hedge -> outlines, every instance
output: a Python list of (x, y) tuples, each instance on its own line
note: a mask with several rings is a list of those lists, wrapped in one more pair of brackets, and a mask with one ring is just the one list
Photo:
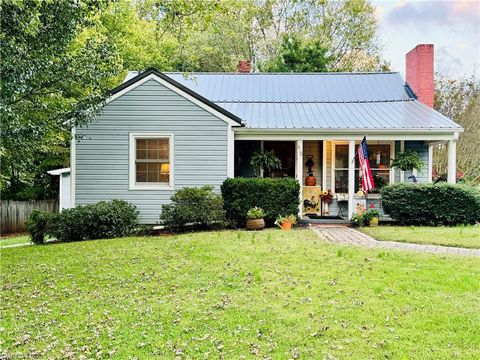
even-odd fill
[(189, 230), (222, 229), (226, 227), (227, 223), (225, 217), (225, 212), (222, 199), (220, 195), (213, 192), (213, 186), (203, 186), (201, 187), (187, 187), (176, 191), (170, 198), (171, 203), (162, 205), (162, 211), (160, 217), (161, 222), (172, 232), (179, 232)]
[(249, 209), (255, 207), (259, 207), (263, 209), (265, 213), (265, 221), (268, 226), (272, 226), (277, 216), (280, 215), (298, 214), (299, 204), (300, 186), (297, 180), (290, 178), (235, 178), (228, 179), (222, 184), (221, 188), (227, 219), (237, 226), (244, 226), (246, 221), (246, 216)]
[(138, 211), (135, 206), (121, 200), (113, 200), (111, 201), (102, 201), (95, 204), (80, 206), (70, 209), (65, 209), (61, 212), (56, 214), (51, 214), (40, 212), (34, 212), (27, 221), (29, 231), (30, 231), (32, 242), (39, 244), (44, 243), (45, 236), (50, 236), (62, 242), (78, 241), (92, 239), (99, 239), (128, 236), (134, 234), (138, 227)]
[(382, 201), (385, 212), (402, 224), (415, 225), (426, 225), (433, 226), (444, 225), (448, 226), (460, 224), (474, 224), (480, 221), (480, 195), (479, 191), (472, 187), (464, 185), (442, 184), (396, 184), (383, 187), (381, 191)]

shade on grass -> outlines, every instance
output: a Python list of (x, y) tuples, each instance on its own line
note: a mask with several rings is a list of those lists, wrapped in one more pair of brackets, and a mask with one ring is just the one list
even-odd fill
[(199, 233), (170, 237), (130, 238), (28, 247), (2, 250), (2, 350), (12, 357), (26, 356), (53, 357), (103, 357), (218, 358), (228, 359), (270, 357), (275, 359), (332, 357), (340, 359), (395, 358), (469, 359), (479, 357), (480, 291), (480, 262), (478, 258), (432, 255), (345, 247), (324, 243), (310, 230), (287, 231), (269, 230), (256, 233), (239, 231)]
[(431, 227), (421, 226), (417, 227), (411, 226), (391, 226), (369, 227), (361, 228), (360, 230), (378, 240), (404, 242), (422, 244), (428, 244), (469, 248), (480, 248), (480, 225), (473, 226), (444, 227)]

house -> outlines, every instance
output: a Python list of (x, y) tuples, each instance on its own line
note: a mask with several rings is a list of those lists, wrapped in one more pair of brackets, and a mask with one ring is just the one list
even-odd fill
[[(71, 146), (71, 206), (118, 198), (131, 202), (139, 208), (142, 222), (153, 224), (158, 221), (161, 205), (167, 203), (175, 190), (188, 186), (212, 185), (217, 189), (227, 177), (254, 175), (248, 160), (255, 151), (271, 150), (282, 160), (283, 168), (273, 174), (266, 173), (262, 176), (291, 176), (299, 180), (305, 199), (310, 199), (311, 188), (304, 186), (307, 173), (306, 160), (311, 159), (314, 164), (310, 171), (317, 181), (313, 192), (330, 189), (336, 194), (328, 213), (350, 217), (359, 201), (366, 201), (356, 197), (358, 186), (358, 163), (354, 160), (357, 146), (363, 137), (367, 137), (371, 166), (379, 185), (408, 181), (415, 175), (419, 182), (431, 182), (433, 145), (448, 142), (448, 182), (455, 183), (456, 142), (463, 128), (433, 109), (433, 45), (419, 45), (406, 55), (406, 83), (397, 72), (351, 73), (249, 73), (249, 62), (241, 62), (238, 73), (198, 73), (185, 75), (180, 73), (162, 73), (153, 69), (140, 73), (131, 73), (124, 83), (112, 90), (111, 95), (98, 118), (87, 126), (73, 130), (80, 139)], [(424, 161), (424, 168), (413, 174), (391, 169), (390, 160), (403, 149), (412, 149), (418, 152)], [(380, 207), (379, 194), (370, 194), (366, 200)], [(309, 212), (302, 202), (301, 214), (306, 217)]]

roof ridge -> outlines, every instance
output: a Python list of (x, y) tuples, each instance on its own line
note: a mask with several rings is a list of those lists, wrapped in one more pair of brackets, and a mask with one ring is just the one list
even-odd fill
[(212, 102), (217, 103), (250, 103), (254, 104), (261, 103), (284, 104), (304, 104), (327, 103), (327, 104), (348, 103), (356, 104), (363, 103), (373, 103), (396, 102), (406, 102), (419, 101), (410, 97), (409, 99), (393, 99), (371, 100), (366, 100), (344, 101), (317, 101), (313, 100), (299, 101), (281, 101), (261, 100), (257, 101), (243, 100), (211, 100)]
[(228, 72), (177, 72), (173, 71), (171, 72), (161, 72), (167, 75), (172, 74), (177, 74), (182, 75), (186, 74), (201, 75), (240, 75), (238, 76), (255, 75), (257, 76), (262, 75), (283, 75), (288, 76), (297, 75), (376, 75), (374, 74), (386, 75), (399, 74), (399, 71), (383, 71), (361, 72), (254, 72), (250, 73)]

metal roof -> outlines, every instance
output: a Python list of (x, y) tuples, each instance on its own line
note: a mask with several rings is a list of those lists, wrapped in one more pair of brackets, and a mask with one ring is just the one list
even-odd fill
[[(373, 72), (371, 73), (190, 73), (163, 73), (169, 78), (207, 99), (242, 120), (247, 128), (260, 129), (394, 129), (402, 130), (419, 129), (462, 131), (461, 127), (453, 121), (418, 101), (409, 87), (405, 83), (398, 72)], [(138, 74), (133, 72), (130, 76)]]

